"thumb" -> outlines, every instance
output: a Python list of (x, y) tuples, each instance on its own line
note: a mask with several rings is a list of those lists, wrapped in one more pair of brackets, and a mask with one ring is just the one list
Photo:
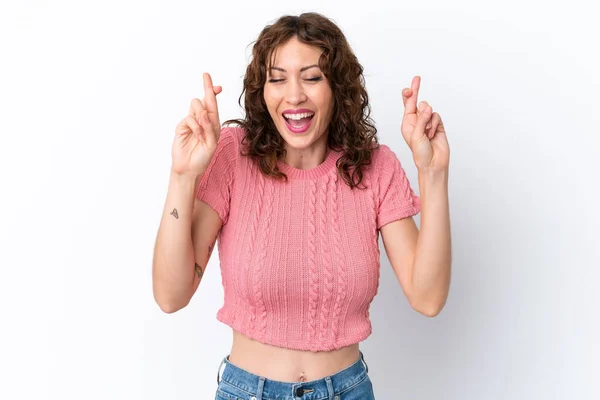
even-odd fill
[(204, 109), (201, 115), (200, 122), (204, 132), (204, 140), (209, 147), (216, 147), (219, 137), (219, 132), (216, 131), (214, 126), (208, 117), (208, 111)]

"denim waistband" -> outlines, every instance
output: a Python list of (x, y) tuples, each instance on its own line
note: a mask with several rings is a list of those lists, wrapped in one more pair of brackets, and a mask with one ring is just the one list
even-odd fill
[(304, 382), (285, 382), (267, 379), (249, 372), (231, 363), (227, 355), (222, 361), (217, 374), (217, 380), (218, 384), (223, 381), (251, 395), (268, 398), (275, 398), (282, 393), (288, 393), (292, 398), (315, 399), (322, 399), (333, 398), (333, 393), (339, 393), (351, 388), (364, 380), (368, 372), (368, 366), (364, 360), (364, 356), (361, 351), (359, 358), (350, 366), (329, 376), (316, 380)]

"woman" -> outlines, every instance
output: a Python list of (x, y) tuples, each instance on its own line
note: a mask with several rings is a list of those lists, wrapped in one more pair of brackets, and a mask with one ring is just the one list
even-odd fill
[[(420, 197), (415, 195), (395, 154), (386, 145), (378, 145), (361, 68), (339, 27), (319, 14), (310, 13), (284, 17), (264, 29), (253, 47), (253, 56), (244, 80), (245, 119), (229, 121), (221, 128), (216, 99), (222, 88), (213, 85), (209, 74), (204, 74), (205, 99), (193, 99), (188, 116), (178, 124), (172, 151), (172, 169), (167, 198), (155, 248), (152, 282), (156, 301), (164, 312), (174, 312), (187, 305), (199, 284), (217, 238), (225, 300), (216, 317), (234, 330), (232, 350), (219, 367), (217, 399), (368, 399), (375, 398), (359, 343), (370, 335), (369, 306), (377, 291), (379, 276), (379, 231), (396, 276), (412, 307), (428, 317), (439, 313), (448, 295), (451, 262), (448, 187), (449, 149), (441, 119), (425, 101), (416, 106), (420, 80), (419, 76), (402, 92), (405, 110), (400, 131), (412, 151), (419, 174)], [(420, 234), (412, 217), (422, 210)]]

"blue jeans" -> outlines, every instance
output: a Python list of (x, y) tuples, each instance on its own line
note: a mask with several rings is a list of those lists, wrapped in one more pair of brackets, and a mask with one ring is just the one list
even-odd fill
[[(372, 384), (368, 375), (368, 367), (361, 352), (358, 360), (350, 366), (332, 375), (320, 379), (307, 382), (284, 382), (266, 379), (246, 371), (230, 363), (226, 356), (221, 363), (217, 377), (218, 386), (215, 399), (220, 400), (347, 400), (374, 400)], [(221, 373), (222, 365), (226, 365)]]

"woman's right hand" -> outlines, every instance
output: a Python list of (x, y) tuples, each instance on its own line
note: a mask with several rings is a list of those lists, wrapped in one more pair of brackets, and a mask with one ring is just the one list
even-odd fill
[(213, 86), (211, 76), (207, 73), (203, 74), (205, 96), (201, 102), (197, 97), (193, 99), (190, 106), (189, 114), (176, 126), (175, 137), (172, 148), (172, 172), (180, 175), (199, 176), (206, 170), (216, 150), (221, 128), (216, 97), (222, 90), (221, 86)]

